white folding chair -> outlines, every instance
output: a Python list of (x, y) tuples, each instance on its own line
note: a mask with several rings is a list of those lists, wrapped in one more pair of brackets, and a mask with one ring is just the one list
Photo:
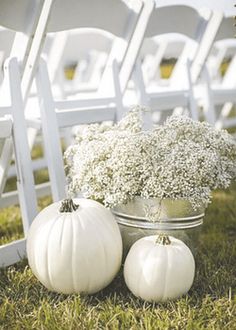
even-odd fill
[[(146, 38), (152, 38), (158, 35), (169, 33), (178, 33), (187, 37), (195, 41), (198, 46), (192, 55), (189, 51), (189, 56), (192, 62), (188, 60), (187, 50), (185, 49), (181, 62), (175, 69), (178, 70), (181, 66), (181, 74), (175, 74), (171, 84), (166, 88), (161, 88), (158, 86), (145, 86), (142, 71), (139, 65), (136, 66), (135, 75), (135, 79), (140, 93), (140, 97), (142, 104), (149, 106), (153, 112), (157, 112), (164, 111), (180, 107), (184, 109), (189, 109), (189, 113), (193, 119), (197, 120), (199, 117), (193, 91), (193, 79), (195, 82), (201, 71), (200, 63), (201, 63), (210, 49), (208, 44), (206, 49), (202, 46), (206, 46), (206, 40), (211, 43), (213, 42), (217, 29), (215, 25), (213, 30), (213, 21), (210, 22), (211, 15), (209, 14), (207, 19), (202, 16), (200, 12), (193, 8), (188, 6), (176, 5), (171, 6), (156, 7), (151, 16), (145, 35)], [(204, 51), (204, 58), (202, 55)]]
[(96, 2), (92, 1), (83, 2), (78, 0), (75, 7), (80, 9), (77, 13), (76, 20), (68, 22), (66, 27), (61, 14), (57, 16), (57, 7), (54, 7), (51, 13), (51, 20), (60, 19), (60, 29), (70, 28), (87, 27), (101, 29), (109, 32), (118, 37), (117, 42), (113, 44), (108, 60), (108, 64), (103, 75), (98, 93), (92, 96), (87, 94), (83, 97), (79, 96), (78, 99), (56, 100), (53, 96), (46, 63), (42, 60), (36, 76), (36, 83), (39, 96), (39, 100), (41, 113), (41, 122), (36, 122), (35, 125), (41, 125), (44, 141), (44, 145), (48, 166), (53, 198), (55, 200), (59, 200), (65, 197), (66, 193), (66, 181), (60, 139), (59, 128), (104, 121), (114, 121), (120, 116), (123, 110), (122, 101), (122, 95), (127, 85), (130, 76), (141, 44), (143, 39), (145, 28), (154, 5), (153, 0), (142, 2), (138, 1), (132, 2), (134, 8), (128, 6), (128, 2), (105, 0), (101, 0)]
[[(6, 134), (0, 136), (7, 139), (2, 146), (1, 169), (1, 197), (0, 202), (1, 206), (6, 206), (10, 204), (15, 204), (19, 199), (23, 221), (24, 235), (26, 236), (28, 228), (37, 212), (37, 204), (31, 164), (30, 153), (28, 148), (26, 124), (24, 120), (24, 110), (27, 100), (38, 59), (43, 46), (46, 28), (53, 0), (49, 0), (33, 2), (28, 0), (14, 1), (2, 0), (0, 6), (0, 25), (8, 28), (12, 30), (17, 31), (10, 56), (16, 56), (20, 63), (20, 71), (13, 59), (6, 63), (6, 77), (5, 82), (8, 77), (8, 84), (4, 82), (7, 91), (11, 96), (11, 106), (1, 105), (1, 109), (0, 115), (8, 114), (10, 119), (4, 117), (2, 120), (1, 129), (7, 125), (11, 127), (5, 130)], [(25, 255), (25, 238), (0, 247), (0, 266), (6, 266), (16, 262)], [(17, 177), (18, 195), (10, 193), (2, 193), (5, 185), (9, 164), (12, 159), (14, 148), (15, 150), (14, 158), (17, 170)], [(12, 138), (10, 138), (9, 133), (13, 133)], [(2, 97), (0, 101), (4, 101)]]
[[(6, 102), (6, 98), (9, 91), (5, 84), (1, 84), (3, 78), (3, 74), (4, 62), (9, 55), (14, 53), (13, 48), (16, 50), (16, 44), (14, 47), (14, 43), (19, 36), (15, 36), (19, 34), (12, 30), (6, 28), (0, 27), (0, 66), (1, 64), (0, 72), (0, 103), (2, 107)], [(0, 203), (0, 207), (7, 207), (11, 205), (19, 204), (19, 198), (17, 190), (12, 190), (8, 192), (1, 195)], [(50, 190), (47, 184), (41, 184), (37, 186), (37, 193), (38, 197), (50, 194)], [(36, 170), (41, 169), (43, 166), (45, 169), (45, 161), (43, 165), (43, 159), (37, 159), (33, 161), (33, 169)], [(14, 165), (15, 164), (11, 164), (7, 172), (8, 178), (12, 178), (16, 177), (16, 169)], [(19, 51), (22, 50), (22, 45), (18, 50), (19, 54), (18, 54), (18, 60), (25, 60), (20, 56), (24, 53)], [(29, 45), (32, 41), (29, 33), (28, 41)], [(18, 68), (21, 72), (22, 77), (22, 65)], [(12, 153), (12, 148), (9, 148), (9, 152)], [(11, 156), (10, 153), (7, 157), (7, 158)], [(24, 55), (27, 56), (27, 54)]]
[[(37, 66), (38, 58), (44, 45), (45, 32), (51, 7), (53, 0), (36, 1), (34, 2), (26, 0), (18, 1), (14, 1), (2, 0), (0, 4), (0, 25), (1, 25), (15, 32), (15, 37), (11, 48), (10, 57), (16, 57), (20, 66), (20, 72), (23, 103), (24, 109), (27, 102), (36, 66)], [(18, 203), (18, 194), (14, 191), (3, 195), (0, 201), (0, 206), (4, 207), (9, 205)], [(50, 191), (48, 185), (43, 184), (36, 187), (38, 196), (49, 194)], [(31, 129), (28, 135), (28, 137), (31, 146), (32, 145), (37, 131)], [(41, 166), (41, 159), (34, 161), (34, 166), (36, 169)], [(15, 175), (15, 168), (11, 167), (9, 171), (10, 176)], [(4, 90), (0, 95), (1, 101), (4, 99)], [(34, 105), (30, 110), (34, 112)]]
[[(37, 204), (31, 160), (27, 137), (26, 122), (24, 116), (23, 98), (21, 92), (19, 67), (16, 58), (11, 59), (6, 61), (4, 67), (5, 75), (3, 84), (6, 84), (10, 93), (10, 105), (2, 107), (0, 103), (0, 135), (1, 143), (0, 172), (0, 195), (2, 197), (7, 177), (7, 172), (9, 168), (12, 157), (12, 153), (14, 150), (14, 157), (17, 175), (17, 185), (19, 197), (19, 202), (22, 216), (23, 228), (25, 237), (26, 237), (28, 229), (37, 212)], [(18, 261), (25, 255), (25, 238), (0, 246), (0, 267), (9, 265)]]

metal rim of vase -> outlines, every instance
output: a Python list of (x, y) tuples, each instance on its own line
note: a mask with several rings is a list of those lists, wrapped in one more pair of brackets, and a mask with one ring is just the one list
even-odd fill
[[(176, 222), (184, 221), (188, 221), (197, 220), (204, 217), (205, 215), (205, 213), (201, 213), (196, 215), (187, 217), (173, 218), (167, 218), (160, 221), (158, 222), (165, 221), (178, 221)], [(136, 220), (146, 222), (148, 222), (148, 219), (144, 217), (134, 216), (119, 212), (112, 210), (112, 213), (117, 216), (120, 217), (124, 218), (128, 220)]]
[(149, 221), (145, 218), (134, 216), (129, 215), (114, 211), (112, 211), (115, 216), (117, 220), (118, 224), (130, 227), (149, 229), (154, 229), (158, 230), (159, 229), (163, 230), (176, 229), (182, 229), (193, 228), (199, 226), (203, 224), (203, 218), (205, 214), (206, 213), (202, 213), (198, 215), (194, 216), (187, 217), (181, 218), (173, 218), (169, 219), (167, 218), (160, 221), (153, 222)]

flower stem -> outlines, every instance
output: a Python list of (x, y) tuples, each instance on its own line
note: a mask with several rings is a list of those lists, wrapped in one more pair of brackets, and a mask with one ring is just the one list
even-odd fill
[(161, 233), (163, 234), (159, 234), (156, 241), (157, 244), (166, 245), (170, 245), (171, 243), (171, 241), (168, 235)]
[(67, 199), (66, 199), (61, 202), (61, 206), (59, 210), (62, 213), (67, 212), (71, 212), (76, 211), (79, 207), (79, 205), (75, 204), (71, 198)]

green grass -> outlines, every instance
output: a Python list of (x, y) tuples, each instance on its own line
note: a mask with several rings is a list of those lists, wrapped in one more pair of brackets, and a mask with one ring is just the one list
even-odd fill
[[(114, 281), (103, 291), (93, 296), (63, 295), (50, 292), (39, 283), (32, 273), (26, 260), (0, 271), (0, 329), (89, 329), (194, 329), (227, 329), (232, 330), (236, 329), (236, 213), (235, 205), (236, 197), (236, 183), (227, 190), (214, 192), (214, 201), (208, 208), (201, 234), (196, 255), (196, 274), (194, 284), (190, 291), (187, 295), (176, 301), (160, 304), (151, 304), (134, 297), (129, 291), (125, 285), (122, 273), (122, 269)], [(2, 242), (12, 236), (17, 237), (21, 231), (20, 217), (18, 208), (9, 208), (0, 212), (0, 217)], [(41, 208), (49, 203), (50, 199), (41, 199)]]

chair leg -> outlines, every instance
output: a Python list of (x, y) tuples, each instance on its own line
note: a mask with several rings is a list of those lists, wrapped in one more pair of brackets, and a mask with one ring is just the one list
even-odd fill
[(116, 119), (114, 120), (119, 121), (123, 116), (125, 111), (123, 101), (123, 95), (121, 91), (120, 85), (119, 72), (118, 64), (116, 60), (114, 60), (112, 66), (112, 76), (113, 80), (115, 97), (116, 101)]
[(60, 135), (57, 123), (57, 119), (54, 105), (53, 96), (52, 98), (50, 83), (46, 65), (46, 63), (41, 59), (36, 77), (36, 83), (39, 97), (39, 101), (41, 114), (42, 126), (42, 130), (44, 142), (44, 146), (45, 154), (47, 161), (53, 199), (55, 201), (57, 201), (65, 198), (66, 194), (66, 182), (62, 152), (60, 142)]
[(7, 174), (10, 167), (10, 163), (12, 158), (13, 150), (13, 146), (11, 138), (9, 136), (4, 142), (3, 146), (2, 146), (0, 162), (0, 196), (2, 196), (3, 190), (4, 190), (7, 178)]
[(204, 106), (204, 112), (206, 119), (208, 123), (214, 126), (217, 120), (216, 118), (215, 109), (213, 101), (214, 98), (213, 95), (210, 85), (210, 79), (208, 71), (206, 67), (204, 67), (202, 73), (202, 77), (205, 83), (205, 87)]
[(18, 65), (16, 58), (12, 58), (6, 63), (4, 68), (9, 77), (9, 81), (12, 105), (13, 129), (13, 141), (15, 156), (15, 160), (17, 171), (17, 183), (19, 195), (19, 200), (21, 209), (24, 233), (27, 234), (29, 227), (37, 213), (37, 200), (34, 182), (31, 157), (27, 136), (27, 127), (24, 115), (24, 110), (20, 84), (20, 75)]
[(191, 77), (190, 66), (190, 61), (187, 61), (187, 75), (189, 91), (189, 107), (190, 115), (193, 120), (199, 120), (199, 116), (197, 104), (194, 94), (194, 89)]

